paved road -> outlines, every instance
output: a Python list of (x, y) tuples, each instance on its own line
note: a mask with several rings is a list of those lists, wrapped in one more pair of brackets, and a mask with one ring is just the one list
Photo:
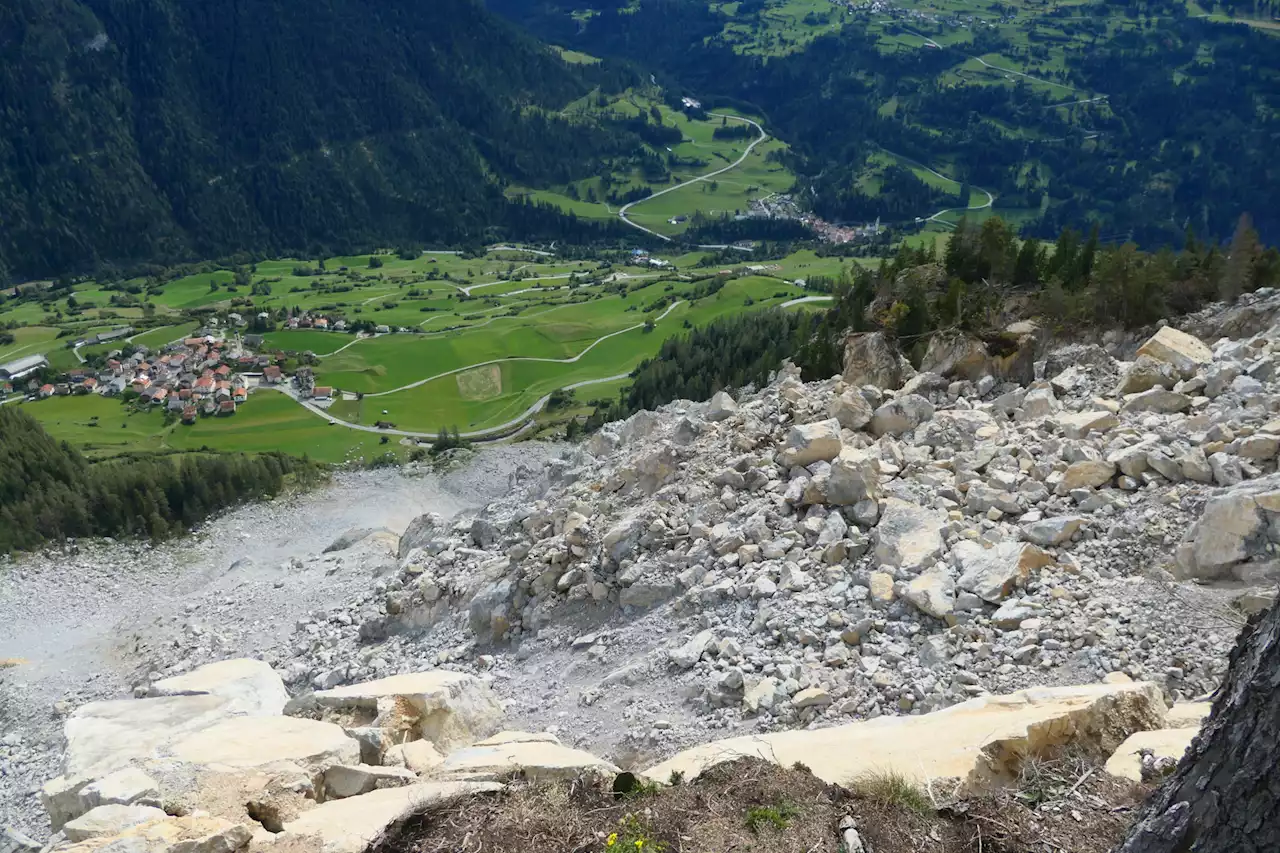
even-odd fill
[[(749, 144), (740, 158), (732, 164), (706, 174), (660, 190), (644, 198), (625, 205), (618, 211), (618, 215), (623, 222), (660, 239), (670, 243), (673, 239), (628, 219), (626, 214), (634, 206), (699, 182), (706, 181), (740, 166), (758, 145), (768, 139), (768, 135), (758, 123), (750, 119), (721, 113), (711, 113), (708, 115), (745, 122), (755, 128), (760, 135)], [(707, 248), (725, 248), (723, 247), (703, 247)]]
[[(528, 361), (569, 364), (577, 362), (597, 345), (608, 339), (644, 327), (642, 323), (600, 337), (577, 355), (566, 359), (557, 359), (530, 357), (515, 357), (492, 360), (447, 371), (389, 391), (365, 394), (365, 399), (383, 396), (423, 385), (434, 380), (477, 368), (511, 361)], [(337, 418), (310, 402), (297, 397), (289, 388), (275, 387), (280, 391), (295, 400), (307, 410), (335, 425), (370, 433), (434, 440), (438, 434), (394, 429), (386, 429), (354, 423)], [(512, 437), (505, 432), (540, 411), (550, 398), (549, 394), (542, 397), (522, 413), (506, 422), (480, 431), (461, 433), (462, 438), (481, 441), (502, 439)], [(624, 373), (613, 376), (580, 381), (563, 387), (570, 389), (625, 379), (630, 373)], [(653, 321), (660, 322), (684, 301), (676, 301)]]
[[(935, 213), (928, 217), (921, 217), (918, 222), (940, 221), (940, 217), (947, 213), (954, 212), (986, 209), (992, 207), (994, 200), (994, 195), (986, 190), (976, 186), (971, 188), (987, 195), (987, 202), (976, 206), (946, 208)], [(885, 149), (888, 154), (922, 169), (939, 178), (954, 183), (958, 183), (955, 179), (940, 173), (928, 166), (915, 160), (908, 158)]]
[(807, 303), (824, 302), (830, 301), (834, 298), (831, 296), (807, 296), (793, 299), (783, 303), (776, 307), (785, 308)]

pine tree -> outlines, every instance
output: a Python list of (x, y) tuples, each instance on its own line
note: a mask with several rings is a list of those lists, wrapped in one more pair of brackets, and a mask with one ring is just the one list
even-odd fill
[(1254, 282), (1254, 267), (1261, 253), (1259, 239), (1249, 214), (1244, 212), (1240, 217), (1228, 252), (1226, 266), (1220, 285), (1219, 295), (1223, 300), (1233, 301), (1243, 293), (1252, 290)]

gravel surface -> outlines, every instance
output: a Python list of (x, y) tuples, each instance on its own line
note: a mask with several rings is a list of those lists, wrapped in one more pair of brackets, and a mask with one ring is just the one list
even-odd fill
[(164, 649), (198, 647), (202, 657), (255, 656), (281, 665), (289, 658), (288, 642), (298, 620), (368, 588), (372, 575), (395, 557), (356, 550), (314, 560), (332, 541), (351, 528), (387, 528), (397, 534), (418, 514), (435, 511), (449, 518), (508, 492), (514, 477), (521, 477), (556, 452), (552, 445), (526, 444), (486, 448), (442, 475), (414, 468), (339, 473), (325, 489), (232, 510), (184, 539), (155, 546), (137, 542), (83, 541), (0, 565), (0, 661), (18, 661), (0, 669), (0, 824), (11, 824), (37, 837), (47, 836), (47, 822), (37, 794), (42, 783), (58, 773), (63, 715), (83, 702), (127, 696), (135, 685), (147, 679), (155, 660), (167, 660)]

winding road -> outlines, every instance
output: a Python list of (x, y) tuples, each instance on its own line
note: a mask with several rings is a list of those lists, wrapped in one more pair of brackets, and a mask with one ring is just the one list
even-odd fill
[[(729, 165), (706, 174), (660, 190), (644, 198), (624, 205), (618, 212), (618, 216), (623, 222), (660, 239), (666, 242), (672, 242), (672, 238), (637, 223), (627, 218), (627, 212), (634, 206), (694, 184), (706, 181), (725, 173), (741, 165), (758, 145), (769, 138), (763, 127), (753, 120), (738, 116), (719, 113), (711, 113), (707, 115), (744, 122), (755, 128), (759, 136), (749, 144), (739, 159)], [(698, 247), (701, 248), (725, 248), (721, 247)]]

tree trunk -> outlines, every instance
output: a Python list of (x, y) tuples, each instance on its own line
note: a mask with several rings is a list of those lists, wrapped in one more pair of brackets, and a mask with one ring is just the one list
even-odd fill
[(1118, 853), (1273, 853), (1280, 850), (1280, 603), (1267, 613), (1253, 618), (1242, 632), (1231, 655), (1229, 672), (1213, 704), (1212, 713), (1171, 777), (1150, 797)]

